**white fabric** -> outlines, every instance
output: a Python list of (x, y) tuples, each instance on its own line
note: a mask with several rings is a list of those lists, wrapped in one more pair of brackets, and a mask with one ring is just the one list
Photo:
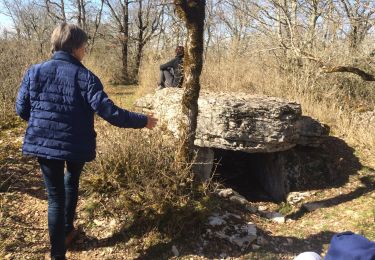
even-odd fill
[(295, 260), (322, 260), (322, 259), (317, 253), (313, 252), (304, 252), (298, 255), (298, 256), (293, 259)]

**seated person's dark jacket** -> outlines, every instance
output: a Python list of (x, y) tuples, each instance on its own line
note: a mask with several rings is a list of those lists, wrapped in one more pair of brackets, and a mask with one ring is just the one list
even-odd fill
[(172, 69), (174, 78), (172, 83), (173, 87), (175, 87), (179, 86), (183, 79), (183, 55), (176, 55), (176, 57), (168, 62), (164, 64), (160, 65), (160, 70), (167, 70)]

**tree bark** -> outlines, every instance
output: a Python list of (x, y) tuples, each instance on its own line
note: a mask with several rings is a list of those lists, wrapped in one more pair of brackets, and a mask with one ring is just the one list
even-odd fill
[(162, 16), (164, 12), (164, 7), (158, 8), (158, 4), (154, 1), (148, 0), (150, 1), (145, 1), (146, 6), (142, 5), (144, 0), (138, 0), (138, 7), (137, 22), (138, 34), (136, 38), (137, 46), (136, 62), (134, 70), (134, 75), (137, 81), (139, 78), (139, 72), (143, 55), (144, 47), (152, 38), (158, 34), (157, 30), (161, 24)]
[(119, 1), (120, 3), (120, 10), (113, 6), (111, 1), (105, 0), (105, 3), (108, 7), (110, 11), (112, 16), (117, 23), (119, 36), (119, 40), (121, 44), (122, 54), (122, 73), (121, 77), (124, 84), (128, 84), (131, 83), (130, 80), (128, 66), (128, 55), (129, 33), (129, 8), (130, 0), (123, 0)]
[(187, 122), (181, 122), (180, 128), (182, 133), (182, 145), (177, 157), (177, 160), (188, 163), (192, 162), (194, 155), (194, 142), (197, 125), (198, 107), (198, 101), (200, 89), (200, 76), (203, 64), (204, 38), (204, 30), (205, 10), (206, 0), (175, 0), (176, 12), (179, 17), (184, 21), (187, 28), (187, 41), (184, 58), (184, 93), (182, 99), (182, 112), (187, 118)]
[(138, 0), (138, 24), (138, 37), (136, 61), (135, 74), (138, 79), (139, 70), (143, 52), (144, 42), (144, 30), (146, 29), (143, 24), (143, 20), (142, 13), (143, 9), (142, 0)]
[(123, 7), (123, 25), (122, 52), (122, 65), (123, 63), (122, 74), (123, 81), (126, 85), (130, 83), (130, 80), (128, 68), (128, 54), (129, 34), (129, 1), (125, 0)]

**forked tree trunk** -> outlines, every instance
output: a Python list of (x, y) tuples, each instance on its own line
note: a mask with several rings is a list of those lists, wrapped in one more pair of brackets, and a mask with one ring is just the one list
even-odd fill
[(187, 122), (181, 122), (180, 128), (182, 132), (182, 146), (177, 159), (182, 162), (191, 162), (194, 154), (194, 142), (197, 125), (198, 107), (198, 101), (200, 89), (200, 81), (199, 81), (203, 63), (204, 31), (205, 8), (206, 2), (205, 0), (174, 0), (178, 17), (183, 20), (187, 29), (187, 42), (184, 57), (184, 92), (182, 100), (182, 112), (187, 118)]

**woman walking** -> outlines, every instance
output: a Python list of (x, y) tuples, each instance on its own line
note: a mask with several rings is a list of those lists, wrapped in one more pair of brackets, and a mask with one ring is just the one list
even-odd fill
[(85, 55), (88, 38), (85, 32), (76, 25), (64, 23), (53, 30), (51, 38), (53, 56), (50, 60), (33, 66), (27, 71), (22, 81), (16, 100), (16, 113), (29, 123), (25, 134), (22, 151), (24, 155), (34, 156), (38, 158), (48, 196), (48, 225), (52, 259), (65, 259), (66, 250), (76, 233), (73, 223), (78, 197), (79, 178), (85, 162), (95, 159), (96, 135), (94, 128), (94, 112), (113, 125), (124, 128), (144, 128), (153, 129), (158, 120), (153, 117), (127, 111), (118, 107), (108, 98), (99, 79), (81, 63)]

